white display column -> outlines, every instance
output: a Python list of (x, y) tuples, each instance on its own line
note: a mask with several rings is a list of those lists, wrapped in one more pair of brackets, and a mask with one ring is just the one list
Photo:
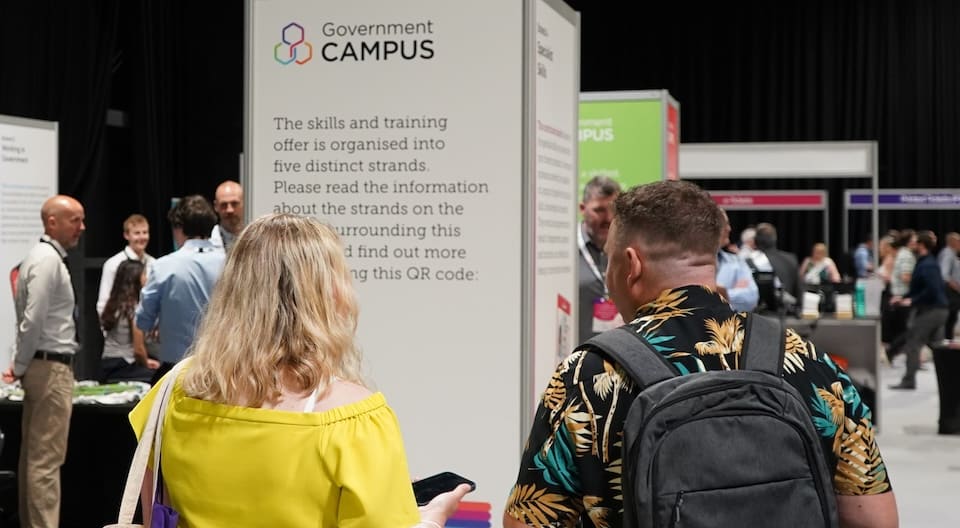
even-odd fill
[[(533, 79), (534, 113), (531, 152), (530, 204), (527, 225), (531, 233), (530, 237), (532, 306), (529, 311), (534, 329), (529, 347), (533, 352), (531, 375), (527, 383), (526, 408), (533, 411), (558, 362), (577, 346), (577, 247), (576, 236), (578, 207), (577, 185), (579, 82), (579, 15), (560, 0), (538, 0), (528, 5), (535, 13), (527, 18), (534, 22), (528, 33), (535, 40), (530, 50), (535, 68)], [(532, 416), (524, 416), (525, 429), (532, 421)]]
[(58, 123), (11, 116), (0, 115), (0, 273), (3, 283), (0, 304), (0, 349), (7, 360), (15, 339), (16, 317), (8, 278), (11, 271), (37, 242), (44, 229), (41, 219), (40, 210), (45, 200), (58, 192)]
[[(478, 489), (448, 524), (478, 522), (499, 525), (500, 512), (517, 470), (534, 361), (533, 342), (541, 309), (549, 310), (551, 347), (542, 354), (558, 356), (557, 295), (573, 297), (574, 246), (561, 240), (575, 213), (575, 156), (561, 138), (572, 138), (576, 119), (576, 59), (561, 40), (553, 62), (544, 66), (566, 93), (540, 110), (533, 101), (542, 91), (536, 80), (536, 38), (531, 34), (530, 3), (502, 0), (480, 3), (421, 0), (398, 2), (382, 0), (306, 1), (249, 0), (245, 181), (250, 218), (275, 211), (312, 215), (334, 225), (343, 239), (359, 296), (361, 314), (358, 333), (369, 377), (398, 413), (413, 476), (422, 477), (450, 469), (477, 481)], [(558, 130), (556, 151), (542, 152), (561, 163), (553, 179), (537, 187), (533, 172), (536, 117)], [(556, 215), (544, 259), (533, 257), (534, 194)], [(557, 269), (542, 280), (551, 304), (542, 308), (534, 264)]]

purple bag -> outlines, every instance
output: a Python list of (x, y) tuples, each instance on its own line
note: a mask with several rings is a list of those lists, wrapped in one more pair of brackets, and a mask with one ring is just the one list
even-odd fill
[(179, 514), (169, 506), (155, 502), (152, 509), (151, 528), (176, 528), (179, 520)]
[(151, 528), (176, 528), (179, 520), (179, 513), (171, 507), (165, 504), (164, 496), (166, 491), (162, 472), (158, 460), (157, 469), (157, 478), (151, 517)]
[(177, 528), (177, 523), (180, 519), (180, 514), (176, 512), (176, 510), (165, 504), (159, 504), (155, 502), (153, 505), (153, 515), (150, 519), (150, 528)]

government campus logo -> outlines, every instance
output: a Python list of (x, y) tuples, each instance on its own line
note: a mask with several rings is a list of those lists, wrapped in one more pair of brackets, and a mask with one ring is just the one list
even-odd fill
[(298, 65), (302, 65), (310, 61), (313, 56), (313, 48), (310, 42), (305, 41), (305, 31), (303, 27), (295, 22), (292, 22), (283, 27), (281, 34), (282, 38), (282, 42), (278, 43), (274, 46), (274, 57), (277, 62), (283, 65), (288, 65), (295, 62)]
[[(433, 20), (425, 19), (417, 21), (401, 22), (350, 23), (326, 22), (318, 26), (322, 41), (318, 44), (316, 52), (321, 60), (327, 62), (353, 62), (399, 60), (431, 60), (435, 54), (433, 37), (435, 24)], [(281, 29), (281, 42), (274, 44), (274, 58), (279, 65), (286, 66), (291, 64), (304, 65), (314, 58), (314, 44), (305, 40), (305, 28), (297, 22), (290, 22)]]

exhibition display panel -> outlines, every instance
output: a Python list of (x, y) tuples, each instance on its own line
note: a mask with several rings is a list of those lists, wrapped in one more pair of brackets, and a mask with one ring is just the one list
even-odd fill
[(709, 192), (719, 206), (727, 211), (754, 211), (777, 210), (806, 211), (819, 212), (823, 222), (823, 240), (829, 247), (829, 219), (828, 198), (826, 191), (742, 191), (710, 190)]
[[(54, 122), (0, 115), (0, 220), (0, 268), (7, 293), (2, 294), (11, 300), (12, 286), (7, 279), (11, 271), (29, 251), (43, 231), (39, 212), (44, 201), (58, 192), (58, 124)], [(16, 321), (13, 302), (0, 302), (0, 350), (8, 351), (14, 342)]]
[[(369, 378), (386, 396), (399, 417), (412, 475), (428, 475), (451, 469), (478, 482), (470, 508), (499, 508), (513, 483), (534, 406), (558, 359), (575, 343), (577, 124), (579, 85), (579, 15), (559, 0), (496, 1), (476, 3), (418, 0), (402, 3), (380, 0), (312, 2), (304, 0), (248, 0), (244, 182), (246, 205), (250, 218), (277, 211), (311, 215), (331, 224), (342, 237), (360, 304), (358, 336)], [(461, 526), (455, 514), (447, 526)]]
[(579, 189), (583, 188), (588, 180), (597, 175), (605, 175), (619, 182), (624, 189), (641, 184), (668, 179), (677, 179), (680, 132), (680, 104), (665, 90), (586, 92), (580, 94), (579, 142), (580, 153), (579, 172)]
[[(691, 180), (786, 180), (803, 181), (817, 179), (869, 179), (871, 193), (876, 194), (878, 190), (878, 148), (876, 142), (845, 141), (841, 142), (770, 142), (736, 143), (689, 143), (680, 145), (680, 178)], [(872, 238), (877, 241), (877, 208), (872, 208), (873, 224)]]
[[(844, 195), (843, 234), (844, 238), (844, 247), (849, 247), (849, 244), (859, 242), (859, 240), (850, 240), (851, 216), (857, 212), (878, 210), (878, 211), (901, 210), (924, 211), (960, 210), (960, 190), (956, 189), (879, 189), (876, 193), (876, 200), (873, 193), (868, 190), (845, 190)], [(878, 224), (878, 217), (873, 217), (874, 226)]]

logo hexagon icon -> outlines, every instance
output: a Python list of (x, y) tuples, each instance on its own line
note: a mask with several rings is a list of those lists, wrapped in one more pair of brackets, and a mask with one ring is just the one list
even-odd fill
[(274, 46), (274, 57), (277, 62), (283, 65), (287, 65), (293, 62), (301, 66), (312, 59), (312, 43), (305, 41), (305, 31), (303, 27), (297, 23), (292, 22), (283, 27), (281, 34), (281, 38), (282, 42), (278, 43)]

